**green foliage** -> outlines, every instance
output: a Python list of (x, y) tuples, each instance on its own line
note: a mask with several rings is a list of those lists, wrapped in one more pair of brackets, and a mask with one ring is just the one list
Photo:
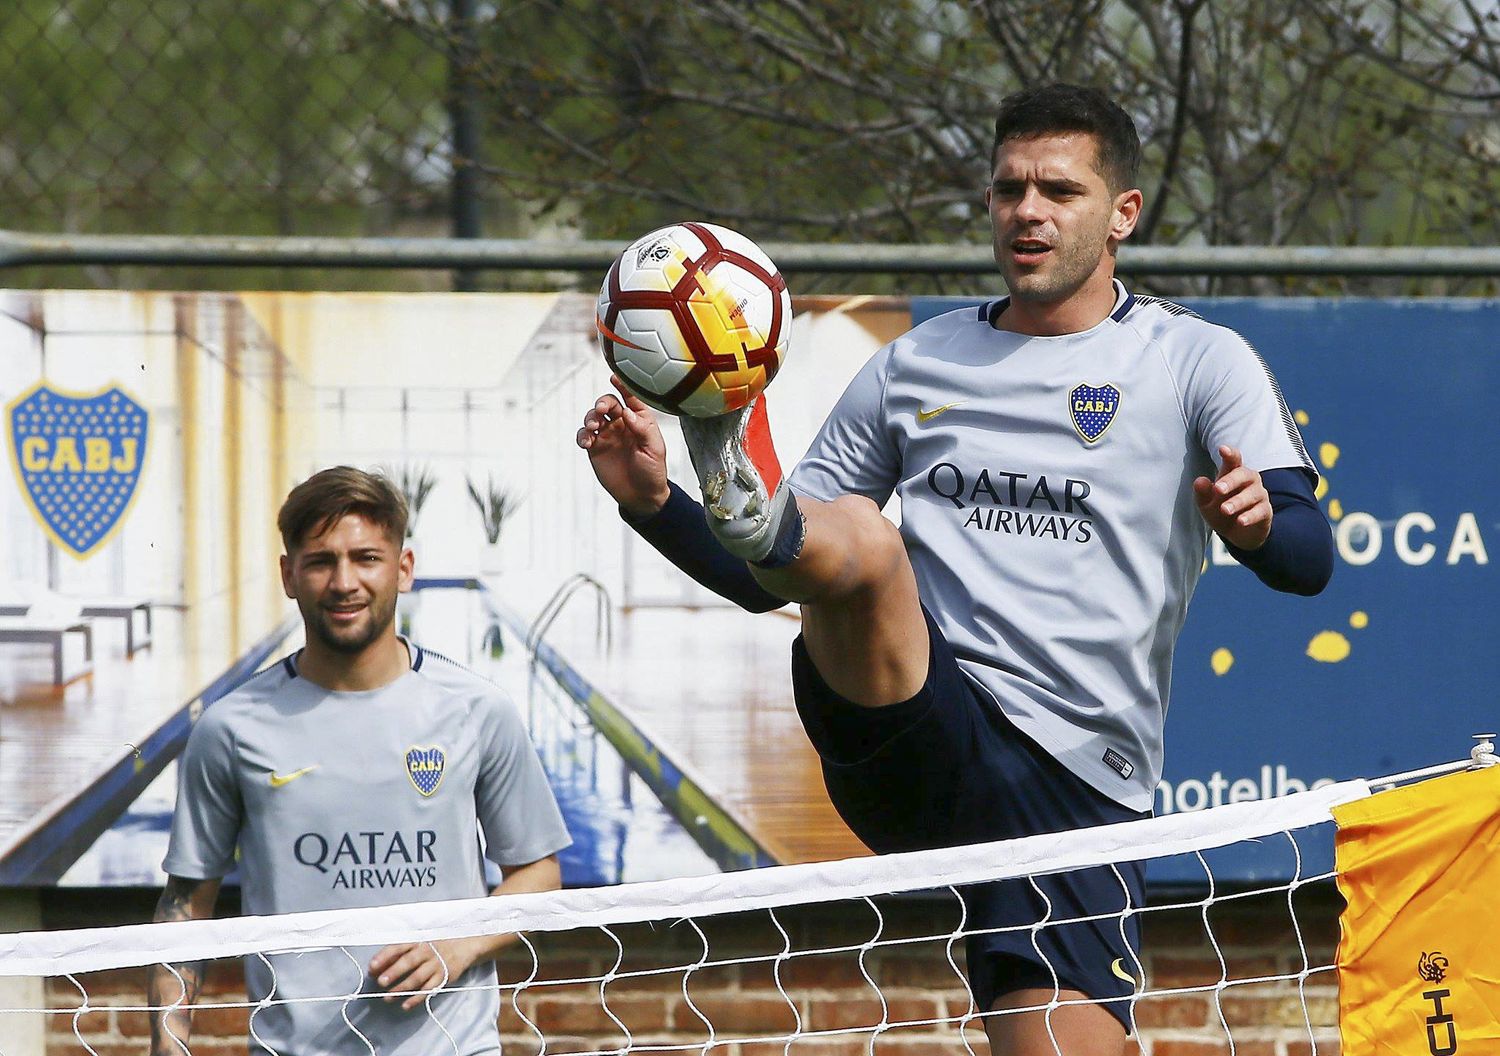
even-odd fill
[(16, 189), (82, 228), (105, 231), (128, 216), (130, 230), (184, 231), (197, 220), (232, 233), (325, 229), (355, 229), (372, 205), (389, 204), (414, 191), (438, 199), (446, 192), (444, 172), (423, 170), (447, 137), (441, 98), (446, 64), (420, 40), (369, 6), (332, 0), (155, 0), (126, 4), (103, 0), (12, 0), (0, 29), (7, 44), (0, 107), (8, 142), (0, 177), (12, 202)]
[[(481, 45), (469, 74), (490, 101), (486, 172), (516, 196), (596, 237), (625, 239), (655, 225), (691, 215), (729, 223), (762, 240), (973, 242), (989, 237), (980, 195), (987, 175), (990, 127), (999, 97), (1022, 86), (1057, 79), (1097, 84), (1121, 100), (1143, 130), (1146, 207), (1137, 242), (1224, 244), (1413, 244), (1493, 242), (1500, 233), (1499, 129), (1492, 106), (1500, 87), (1500, 26), (1493, 15), (1446, 0), (1181, 0), (1167, 5), (1149, 0), (974, 0), (799, 0), (597, 3), (586, 0), (538, 0), (493, 8), (478, 29)], [(407, 3), (397, 17), (437, 40), (443, 25)], [(1265, 288), (1266, 280), (1232, 280), (1218, 288)], [(925, 279), (895, 279), (891, 289), (921, 289)]]
[[(7, 0), (0, 21), (0, 126), (7, 130), (0, 151), (0, 226), (25, 230), (203, 234), (372, 234), (389, 232), (444, 210), (447, 196), (445, 58), (374, 5), (338, 0)], [(327, 275), (238, 272), (223, 276), (238, 285), (324, 285)]]
[[(731, 224), (764, 241), (971, 243), (988, 239), (983, 200), (994, 108), (1004, 93), (1045, 80), (1068, 79), (1107, 87), (1137, 119), (1145, 142), (1143, 242), (1225, 244), (1486, 244), (1500, 241), (1500, 22), (1490, 6), (1446, 0), (744, 0), (517, 0), (478, 2), (471, 47), (445, 0), (11, 0), (0, 13), (0, 227), (91, 232), (441, 234), (447, 230), (449, 110), (455, 91), (476, 99), (485, 125), (478, 171), (490, 235), (553, 234), (625, 240), (655, 225), (691, 216)], [(431, 284), (433, 275), (191, 273), (195, 285)], [(842, 279), (863, 291), (930, 289), (933, 279)], [(546, 276), (504, 276), (490, 281), (534, 286)], [(115, 272), (114, 282), (153, 282), (148, 273)], [(816, 276), (799, 278), (800, 293), (830, 286)], [(1264, 288), (1264, 280), (1239, 280), (1223, 288)]]

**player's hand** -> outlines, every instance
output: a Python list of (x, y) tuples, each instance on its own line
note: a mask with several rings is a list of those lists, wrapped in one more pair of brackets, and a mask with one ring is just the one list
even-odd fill
[(1244, 467), (1241, 453), (1233, 447), (1222, 445), (1219, 449), (1221, 464), (1217, 480), (1199, 476), (1193, 483), (1194, 495), (1200, 514), (1211, 529), (1240, 550), (1254, 551), (1264, 544), (1271, 530), (1273, 513), (1268, 494), (1257, 471)]
[(616, 375), (610, 379), (620, 396), (607, 394), (600, 397), (586, 414), (576, 437), (577, 445), (587, 452), (591, 466), (601, 485), (629, 515), (638, 518), (649, 516), (660, 510), (669, 497), (665, 444), (653, 413), (639, 398), (629, 392)]
[[(369, 964), (369, 973), (379, 987), (388, 992), (384, 1000), (388, 1002), (401, 1000), (402, 1010), (411, 1010), (422, 1004), (430, 993), (446, 984), (453, 984), (477, 959), (477, 948), (474, 940), (458, 939), (387, 946), (376, 953)], [(412, 995), (402, 1001), (402, 994)]]

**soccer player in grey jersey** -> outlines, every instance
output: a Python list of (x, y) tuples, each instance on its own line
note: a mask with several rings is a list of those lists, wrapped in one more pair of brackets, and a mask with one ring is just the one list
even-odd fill
[[(1332, 572), (1332, 535), (1313, 495), (1317, 476), (1272, 376), (1242, 338), (1175, 305), (1132, 295), (1115, 279), (1115, 252), (1140, 217), (1139, 140), (1130, 117), (1096, 90), (1044, 85), (1004, 100), (996, 125), (987, 202), (1007, 298), (926, 322), (882, 350), (859, 372), (786, 484), (768, 442), (763, 398), (731, 417), (680, 420), (709, 515), (667, 480), (662, 441), (648, 408), (620, 387), (586, 413), (576, 441), (629, 523), (685, 571), (750, 610), (801, 602), (802, 632), (792, 650), (792, 689), (835, 808), (876, 852), (992, 840), (1144, 816), (1161, 773), (1161, 737), (1175, 643), (1212, 533), (1273, 588), (1316, 595)], [(969, 976), (996, 1056), (1053, 1054), (1120, 1056), (1140, 967), (1136, 916), (1117, 916), (1144, 899), (1140, 865), (1037, 878), (1046, 902), (1022, 879), (967, 891), (973, 928), (1000, 931), (968, 939)], [(892, 492), (902, 500), (900, 529), (879, 514)], [(1079, 999), (1048, 1012), (1009, 1013)]]
[[(221, 879), (239, 859), (244, 912), (266, 914), (476, 897), (486, 894), (479, 838), (504, 877), (494, 894), (549, 890), (561, 885), (556, 853), (571, 841), (516, 708), (493, 684), (395, 634), (395, 597), (413, 581), (413, 554), (402, 546), (407, 512), (401, 495), (384, 479), (341, 466), (316, 474), (292, 491), (280, 513), (283, 585), (302, 611), (306, 647), (251, 679), (206, 710), (195, 726), (179, 768), (178, 799), (165, 866), (170, 877), (156, 919), (173, 920), (210, 916)], [(379, 1056), (423, 1056), (456, 1050), (458, 1056), (497, 1056), (499, 1047), (493, 954), (514, 935), (352, 950), (333, 950), (245, 960), (249, 999), (277, 998), (251, 1018), (254, 1035), (281, 1056), (368, 1055), (364, 1035)], [(202, 985), (202, 967), (181, 965), (182, 985), (162, 966), (151, 971), (151, 1005), (190, 1004)], [(190, 1016), (179, 1011), (153, 1014), (152, 1056), (179, 1056), (189, 1038)], [(468, 989), (432, 995), (431, 1016), (417, 1007), (443, 984)], [(357, 1001), (317, 1000), (357, 994)]]
[[(1212, 533), (1273, 589), (1317, 594), (1332, 571), (1332, 536), (1314, 498), (1316, 474), (1270, 372), (1241, 337), (1168, 303), (1131, 295), (1114, 277), (1116, 247), (1134, 230), (1144, 200), (1135, 183), (1141, 147), (1129, 115), (1094, 89), (1048, 84), (1006, 98), (997, 117), (986, 200), (1008, 297), (927, 321), (879, 352), (855, 378), (786, 484), (768, 442), (763, 398), (733, 416), (680, 420), (708, 504), (705, 511), (667, 480), (664, 447), (650, 410), (626, 391), (597, 400), (576, 436), (601, 483), (641, 535), (698, 580), (753, 611), (799, 601), (803, 630), (793, 649), (793, 692), (835, 805), (855, 833), (877, 852), (970, 843), (1126, 820), (1147, 814), (1159, 774), (1172, 653)], [(1120, 1056), (1139, 968), (1137, 916), (1110, 917), (1145, 897), (1139, 865), (1038, 878), (1045, 904), (1023, 880), (968, 891), (972, 928), (1009, 930), (969, 938), (967, 968), (995, 1054), (1051, 1054)], [(879, 512), (893, 492), (902, 500), (900, 529)], [(1029, 930), (1047, 920), (1103, 919)], [(1042, 1012), (1007, 1012), (1093, 998)]]

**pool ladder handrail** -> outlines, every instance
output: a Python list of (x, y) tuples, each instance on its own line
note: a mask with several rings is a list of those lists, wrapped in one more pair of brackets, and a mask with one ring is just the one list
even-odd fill
[(597, 607), (596, 640), (601, 641), (606, 654), (612, 650), (612, 600), (606, 587), (598, 580), (586, 573), (576, 572), (562, 583), (543, 607), (528, 629), (524, 645), (529, 659), (534, 661), (538, 645), (567, 602), (581, 588), (589, 586), (595, 589)]
[[(538, 662), (538, 648), (547, 631), (573, 595), (586, 586), (594, 588), (596, 595), (596, 642), (602, 644), (606, 655), (612, 651), (612, 600), (607, 589), (601, 582), (585, 573), (577, 572), (563, 581), (530, 625), (525, 636), (524, 647), (528, 662), (528, 686), (535, 687)], [(575, 729), (594, 726), (592, 720), (583, 708), (575, 706), (575, 713), (569, 720)], [(534, 693), (528, 692), (528, 706), (534, 706)]]

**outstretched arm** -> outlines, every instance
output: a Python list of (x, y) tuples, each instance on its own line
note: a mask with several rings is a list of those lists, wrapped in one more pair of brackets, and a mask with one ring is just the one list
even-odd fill
[(670, 496), (662, 508), (645, 519), (637, 520), (621, 512), (628, 524), (646, 541), (697, 582), (747, 611), (759, 613), (783, 607), (788, 601), (768, 591), (758, 582), (747, 564), (724, 548), (708, 527), (703, 506), (674, 484), (670, 486)]
[[(150, 1014), (151, 1056), (182, 1056), (187, 1053), (191, 1034), (191, 1006), (197, 1003), (205, 972), (205, 962), (199, 961), (168, 966), (161, 964), (148, 968), (148, 1004), (154, 1009)], [(219, 878), (199, 880), (170, 876), (157, 905), (153, 920), (158, 922), (204, 919), (212, 916), (220, 885)]]
[[(504, 948), (518, 940), (514, 932), (448, 940), (392, 945), (381, 949), (370, 961), (369, 972), (379, 986), (387, 991), (386, 1001), (402, 1000), (402, 1010), (411, 1010), (422, 1004), (429, 993), (456, 980), (473, 965), (493, 958)], [(561, 885), (560, 865), (554, 854), (540, 860), (522, 865), (502, 867), (502, 881), (490, 894), (501, 895), (558, 890)]]

